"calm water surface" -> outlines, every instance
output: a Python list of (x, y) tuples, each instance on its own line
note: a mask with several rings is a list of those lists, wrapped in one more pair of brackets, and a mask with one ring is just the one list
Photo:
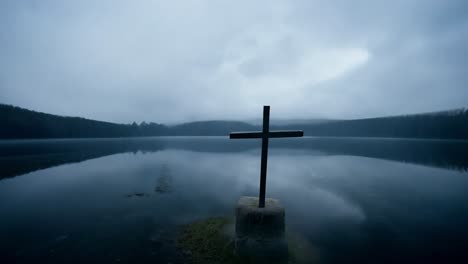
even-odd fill
[[(241, 195), (258, 195), (260, 159), (260, 140), (230, 140), (225, 137), (171, 138), (52, 140), (0, 141), (0, 263), (178, 263), (183, 261), (175, 245), (175, 236), (181, 225), (212, 216), (232, 216), (235, 203)], [(454, 141), (379, 139), (298, 138), (272, 140), (270, 144), (267, 187), (267, 196), (280, 199), (286, 209), (287, 229), (307, 239), (314, 247), (320, 263), (468, 263), (468, 142)]]

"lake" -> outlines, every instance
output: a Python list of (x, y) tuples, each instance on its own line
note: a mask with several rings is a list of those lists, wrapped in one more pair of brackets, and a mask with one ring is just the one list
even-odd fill
[[(11, 141), (0, 141), (0, 263), (178, 263), (182, 261), (175, 242), (176, 233), (182, 225), (213, 216), (233, 216), (233, 209), (239, 197), (245, 195), (258, 196), (261, 144), (259, 140), (230, 140), (226, 137), (164, 137), (158, 138), (29, 140)], [(301, 236), (313, 245), (318, 263), (468, 263), (468, 142), (463, 141), (304, 137), (306, 138), (271, 139), (268, 164), (267, 196), (279, 199), (285, 207), (287, 230)]]

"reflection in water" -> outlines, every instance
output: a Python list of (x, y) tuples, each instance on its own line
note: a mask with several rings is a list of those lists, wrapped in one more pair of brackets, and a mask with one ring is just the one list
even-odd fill
[[(239, 152), (259, 148), (259, 142), (255, 140), (238, 141), (234, 142), (224, 137), (170, 137), (168, 138), (144, 138), (61, 140), (34, 140), (12, 141), (0, 141), (0, 179), (12, 177), (34, 171), (68, 163), (79, 162), (86, 160), (119, 153), (130, 152), (134, 153), (140, 152), (153, 152), (168, 149), (180, 149), (201, 152)], [(291, 148), (299, 150), (322, 152), (327, 155), (347, 155), (368, 157), (412, 163), (457, 170), (468, 170), (468, 141), (422, 140), (394, 139), (335, 138), (315, 138), (308, 137), (299, 139), (280, 139), (272, 140), (270, 148)]]
[[(83, 157), (98, 150), (102, 157), (36, 171), (29, 174), (0, 181), (0, 263), (67, 263), (73, 260), (79, 263), (91, 262), (148, 263), (181, 263), (173, 237), (179, 226), (196, 220), (214, 216), (232, 216), (234, 203), (242, 195), (257, 195), (260, 161), (258, 140), (231, 143), (227, 138), (182, 138), (148, 139), (97, 140), (20, 143), (19, 147), (2, 143), (1, 159), (24, 158), (23, 154), (29, 154), (31, 158), (51, 155), (55, 157)], [(268, 169), (268, 196), (280, 199), (285, 206), (287, 228), (301, 235), (318, 248), (322, 263), (418, 263), (435, 261), (441, 263), (467, 263), (468, 227), (468, 209), (466, 205), (468, 189), (467, 173), (442, 168), (466, 168), (466, 157), (455, 157), (466, 152), (466, 142), (427, 142), (426, 147), (419, 141), (307, 138), (303, 141), (289, 140), (272, 140)], [(12, 176), (41, 168), (33, 165), (29, 170), (8, 168)], [(432, 166), (416, 166), (410, 162)]]
[(160, 175), (158, 176), (156, 185), (155, 190), (156, 193), (169, 193), (173, 191), (172, 182), (172, 177), (170, 173), (168, 165), (164, 164), (161, 169)]
[(163, 148), (163, 142), (159, 140), (128, 138), (130, 139), (84, 139), (78, 140), (74, 139), (68, 140), (61, 139), (55, 140), (32, 140), (10, 141), (0, 141), (0, 178), (12, 177), (33, 171), (43, 169), (68, 163), (80, 162), (86, 160), (114, 154), (118, 153), (144, 151), (157, 151)]

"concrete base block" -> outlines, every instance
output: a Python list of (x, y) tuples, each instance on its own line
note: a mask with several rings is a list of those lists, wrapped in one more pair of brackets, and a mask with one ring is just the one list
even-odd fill
[(266, 199), (264, 208), (258, 208), (258, 197), (249, 197), (245, 196), (240, 198), (236, 207), (236, 234), (239, 236), (243, 236), (247, 235), (251, 237), (255, 236), (260, 238), (264, 237), (283, 236), (285, 228), (285, 211), (278, 200), (269, 198)]
[(269, 263), (273, 261), (275, 262), (284, 262), (284, 260), (288, 258), (288, 246), (286, 240), (282, 238), (258, 239), (245, 236), (247, 237), (237, 237), (235, 241), (235, 247), (236, 253), (240, 256), (245, 256), (250, 258), (259, 260), (263, 260)]
[(258, 208), (258, 197), (241, 197), (236, 207), (236, 251), (239, 255), (266, 259), (264, 258), (283, 259), (288, 257), (288, 247), (284, 237), (285, 227), (285, 211), (278, 200), (267, 198), (265, 202), (265, 208)]

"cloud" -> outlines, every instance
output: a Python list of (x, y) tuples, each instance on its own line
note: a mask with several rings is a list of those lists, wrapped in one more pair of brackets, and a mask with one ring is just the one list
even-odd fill
[(3, 1), (0, 6), (0, 101), (46, 112), (120, 122), (144, 121), (169, 122), (210, 119), (248, 119), (260, 117), (262, 104), (271, 104), (273, 116), (279, 118), (329, 117), (334, 118), (351, 118), (436, 110), (467, 106), (468, 90), (464, 87), (468, 80), (468, 67), (463, 55), (468, 45), (468, 14), (466, 1), (352, 1), (216, 1), (194, 1), (85, 1), (73, 2), (51, 1)]

